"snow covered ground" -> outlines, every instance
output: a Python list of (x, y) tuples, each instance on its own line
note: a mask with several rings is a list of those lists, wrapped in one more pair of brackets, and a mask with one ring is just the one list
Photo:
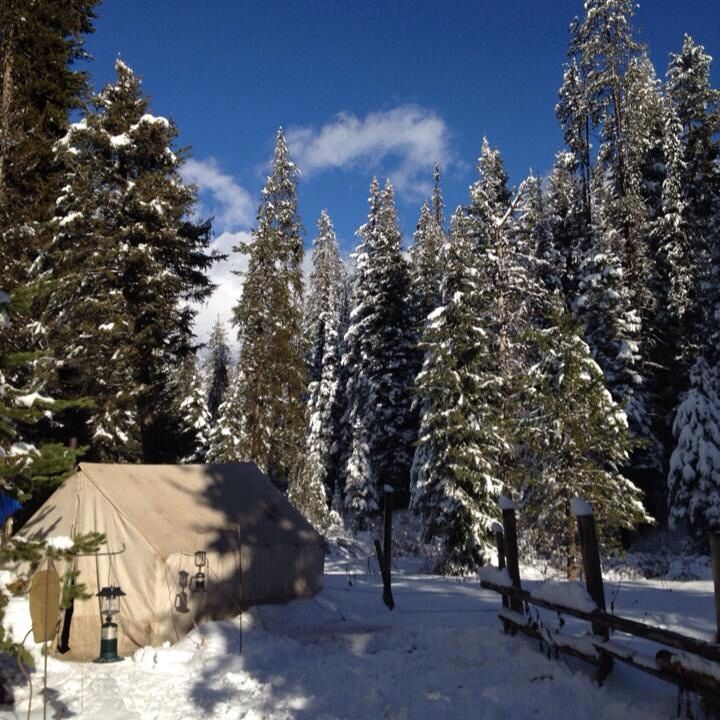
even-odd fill
[[(631, 718), (639, 720), (676, 717), (677, 692), (673, 687), (626, 667), (618, 666), (602, 689), (593, 684), (591, 669), (578, 661), (550, 661), (538, 650), (538, 644), (523, 637), (504, 636), (497, 618), (499, 597), (480, 588), (476, 579), (441, 578), (420, 573), (422, 558), (399, 558), (392, 578), (396, 609), (390, 613), (381, 602), (381, 580), (368, 543), (335, 549), (326, 563), (325, 590), (314, 599), (281, 606), (261, 606), (232, 621), (205, 624), (175, 647), (145, 648), (121, 663), (110, 665), (72, 663), (49, 659), (50, 718), (175, 720), (179, 718), (274, 719), (387, 718), (391, 719), (482, 718), (487, 720), (518, 718)], [(707, 638), (712, 636), (714, 615), (711, 583), (707, 580), (683, 582), (618, 579), (606, 584), (606, 594), (618, 613), (659, 623)], [(12, 599), (10, 611), (18, 637), (28, 622), (24, 600)], [(0, 712), (0, 718), (27, 717), (27, 688), (16, 689), (16, 710)], [(34, 674), (33, 717), (41, 717), (41, 674)], [(545, 616), (546, 623), (554, 630), (558, 618)], [(638, 648), (642, 641), (614, 638)]]

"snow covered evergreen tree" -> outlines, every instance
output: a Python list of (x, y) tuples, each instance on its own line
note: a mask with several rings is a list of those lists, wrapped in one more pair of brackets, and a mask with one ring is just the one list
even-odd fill
[(587, 237), (581, 185), (576, 173), (577, 165), (575, 154), (561, 150), (556, 156), (554, 165), (547, 180), (547, 187), (545, 201), (550, 247), (547, 253), (540, 252), (539, 257), (543, 279), (548, 290), (560, 289), (569, 306), (573, 307), (577, 297), (577, 288), (579, 267), (583, 252), (583, 245)]
[(640, 313), (634, 304), (617, 246), (613, 241), (615, 237), (612, 220), (607, 219), (603, 213), (612, 203), (612, 199), (600, 198), (600, 190), (594, 194), (598, 199), (594, 206), (595, 222), (597, 230), (595, 245), (584, 257), (580, 267), (579, 294), (576, 306), (578, 317), (583, 324), (585, 338), (591, 347), (593, 355), (602, 368), (613, 396), (626, 409), (636, 434), (647, 437), (651, 431), (642, 393), (638, 391), (644, 381), (640, 373), (640, 343), (641, 321)]
[(445, 218), (444, 213), (445, 209), (445, 205), (442, 194), (441, 183), (441, 171), (439, 162), (436, 162), (434, 167), (433, 180), (432, 205), (432, 210), (433, 218), (438, 227), (443, 231), (445, 230)]
[(76, 60), (86, 57), (83, 48), (85, 35), (93, 31), (95, 0), (71, 0), (58, 4), (9, 0), (0, 4), (0, 485), (5, 493), (24, 499), (32, 493), (32, 503), (38, 506), (74, 466), (79, 452), (63, 445), (71, 435), (63, 426), (70, 413), (80, 412), (87, 400), (68, 401), (62, 393), (50, 391), (53, 363), (32, 306), (39, 289), (29, 281), (31, 265), (47, 242), (46, 221), (53, 215), (55, 198), (63, 182), (53, 156), (53, 145), (66, 131), (71, 111), (81, 106), (88, 90), (87, 75), (73, 67)]
[(416, 391), (421, 409), (420, 431), (414, 457), (411, 508), (422, 517), (427, 537), (442, 537), (443, 551), (438, 570), (451, 573), (463, 573), (483, 563), (489, 549), (488, 538), (491, 525), (497, 513), (496, 502), (501, 490), (498, 464), (500, 459), (494, 441), (496, 422), (493, 412), (498, 405), (501, 388), (492, 360), (489, 335), (479, 321), (479, 281), (473, 236), (461, 215), (455, 214), (450, 242), (442, 250), (443, 272), (441, 305), (429, 315), (422, 342), (426, 354), (422, 369), (416, 380)]
[(361, 521), (374, 510), (377, 494), (376, 483), (389, 484), (401, 492), (408, 489), (413, 436), (410, 401), (409, 372), (412, 349), (406, 301), (409, 287), (408, 274), (401, 247), (401, 237), (397, 222), (393, 190), (389, 181), (382, 192), (375, 178), (370, 189), (368, 221), (358, 231), (361, 240), (355, 255), (357, 267), (354, 285), (350, 325), (345, 338), (347, 349), (342, 363), (350, 372), (346, 391), (348, 406), (344, 422), (351, 430), (345, 486), (345, 505)]
[(299, 171), (290, 159), (283, 129), (278, 131), (271, 174), (267, 179), (252, 241), (234, 249), (250, 257), (240, 300), (233, 310), (240, 343), (239, 379), (242, 410), (239, 416), (243, 425), (238, 451), (240, 455), (257, 463), (280, 487), (284, 487), (298, 475), (305, 434), (305, 405), (306, 371), (303, 332), (302, 228), (298, 211), (296, 182)]
[(427, 201), (422, 206), (410, 251), (410, 286), (413, 320), (416, 331), (420, 335), (426, 316), (439, 305), (442, 270), (440, 253), (446, 237)]
[(0, 6), (0, 288), (9, 293), (28, 281), (31, 264), (48, 241), (43, 225), (53, 215), (54, 203), (63, 181), (54, 157), (53, 144), (66, 133), (70, 112), (82, 106), (89, 90), (87, 74), (73, 67), (76, 61), (88, 58), (83, 48), (85, 36), (93, 31), (94, 10), (98, 0), (69, 0), (59, 3), (31, 2), (24, 0), (5, 0)]
[(180, 461), (186, 463), (204, 463), (207, 454), (210, 440), (211, 420), (207, 402), (206, 388), (203, 376), (198, 367), (195, 355), (191, 355), (186, 360), (180, 375), (181, 396), (178, 405), (178, 413), (181, 418), (181, 441), (186, 451)]
[[(570, 52), (557, 113), (582, 180), (585, 210), (584, 216), (585, 238), (578, 276), (578, 296), (574, 305), (593, 353), (607, 377), (612, 396), (627, 410), (632, 436), (639, 439), (627, 470), (645, 479), (644, 486), (653, 493), (658, 490), (656, 479), (663, 458), (653, 421), (654, 393), (657, 387), (653, 354), (658, 334), (656, 321), (658, 278), (650, 219), (659, 209), (662, 168), (663, 109), (654, 72), (644, 49), (635, 39), (632, 25), (633, 7), (631, 0), (588, 0), (583, 18), (572, 23)], [(591, 139), (596, 133), (601, 139), (596, 158), (591, 156)]]
[(322, 375), (323, 363), (328, 332), (326, 326), (330, 320), (334, 326), (330, 331), (336, 334), (339, 326), (343, 292), (344, 266), (340, 256), (338, 242), (332, 222), (327, 210), (323, 210), (317, 222), (318, 234), (313, 243), (312, 267), (305, 306), (305, 333), (309, 350), (308, 376), (311, 383), (320, 379)]
[(205, 361), (204, 369), (207, 404), (211, 425), (215, 424), (217, 420), (220, 406), (223, 402), (229, 381), (229, 370), (231, 363), (231, 353), (227, 341), (227, 336), (225, 326), (218, 317), (215, 322), (208, 341), (208, 354)]
[[(422, 207), (409, 252), (409, 267), (410, 287), (409, 308), (410, 330), (414, 348), (410, 372), (413, 378), (419, 373), (423, 362), (424, 351), (420, 342), (424, 331), (428, 315), (440, 305), (443, 269), (442, 264), (442, 250), (447, 238), (444, 228), (444, 204), (440, 184), (440, 170), (437, 162), (434, 171), (434, 184), (431, 203), (425, 202)], [(420, 409), (416, 399), (413, 403), (414, 416), (414, 427), (418, 427)], [(417, 481), (414, 462), (410, 471), (410, 483), (413, 487)]]
[(311, 348), (311, 361), (309, 370), (308, 407), (309, 428), (306, 442), (305, 461), (299, 477), (289, 487), (289, 498), (317, 529), (323, 529), (329, 521), (328, 498), (340, 490), (337, 475), (337, 449), (336, 442), (340, 432), (339, 421), (338, 394), (340, 390), (341, 333), (344, 269), (335, 232), (327, 211), (323, 210), (317, 223), (318, 234), (313, 243), (313, 265), (307, 302), (306, 326)]
[(704, 540), (707, 532), (720, 530), (720, 382), (716, 366), (711, 366), (701, 355), (692, 367), (690, 377), (691, 386), (678, 407), (673, 426), (673, 430), (677, 443), (671, 458), (668, 480), (669, 496), (669, 522), (672, 527), (686, 522), (698, 539)]
[(172, 404), (172, 377), (193, 350), (192, 322), (196, 312), (189, 303), (207, 298), (214, 288), (206, 274), (216, 257), (208, 251), (210, 226), (190, 220), (196, 200), (195, 189), (182, 183), (179, 171), (183, 160), (171, 149), (178, 132), (169, 120), (148, 114), (148, 102), (133, 71), (118, 59), (116, 63), (117, 79), (96, 96), (95, 105), (56, 145), (57, 159), (63, 165), (66, 183), (56, 202), (56, 215), (51, 224), (53, 240), (37, 264), (39, 281), (46, 288), (38, 301), (50, 345), (58, 362), (60, 387), (67, 396), (90, 396), (96, 404), (71, 431), (90, 445), (91, 458), (114, 460), (171, 460), (176, 452), (174, 432), (180, 419), (167, 414)]
[(25, 332), (26, 316), (6, 292), (0, 291), (0, 488), (3, 493), (22, 501), (31, 499), (37, 507), (73, 469), (79, 452), (53, 440), (53, 434), (59, 426), (58, 419), (68, 409), (79, 409), (86, 401), (68, 402), (49, 395), (45, 386), (43, 367), (49, 360), (39, 351), (30, 354), (24, 349), (30, 345)]
[(521, 521), (531, 533), (531, 543), (544, 555), (564, 561), (569, 577), (574, 577), (577, 557), (575, 520), (571, 514), (571, 499), (577, 495), (591, 503), (605, 542), (610, 542), (621, 528), (632, 528), (640, 522), (651, 522), (641, 503), (641, 493), (619, 470), (627, 460), (630, 447), (626, 415), (607, 390), (601, 369), (592, 357), (588, 345), (581, 339), (579, 326), (572, 322), (561, 298), (556, 294), (553, 299), (548, 328), (533, 332), (542, 360), (532, 368), (531, 374), (534, 390), (530, 396), (529, 412), (523, 424), (526, 441), (533, 454), (531, 471), (526, 478), (522, 503)]
[(720, 225), (720, 132), (720, 92), (710, 86), (711, 58), (689, 36), (685, 36), (682, 51), (672, 55), (667, 74), (666, 91), (672, 106), (674, 127), (670, 128), (669, 142), (675, 143), (676, 154), (666, 205), (675, 242), (669, 243), (668, 251), (675, 288), (674, 298), (682, 318), (679, 353), (684, 358), (686, 371), (698, 354), (718, 347), (718, 339), (716, 315), (720, 290), (718, 264), (720, 245), (718, 229)]
[(532, 321), (544, 311), (543, 304), (548, 292), (558, 290), (562, 287), (566, 266), (566, 258), (556, 245), (551, 232), (551, 226), (540, 178), (532, 174), (524, 181), (523, 190), (517, 202), (516, 218), (511, 228), (513, 250), (518, 256), (523, 269), (528, 276), (526, 283), (531, 294), (530, 309), (533, 315)]
[(470, 189), (471, 203), (465, 210), (464, 232), (470, 232), (476, 243), (478, 278), (478, 323), (488, 335), (492, 365), (497, 383), (502, 386), (502, 392), (495, 396), (488, 396), (486, 403), (494, 403), (493, 413), (495, 432), (485, 437), (489, 444), (484, 450), (485, 456), (500, 457), (499, 470), (501, 480), (508, 490), (513, 485), (519, 461), (515, 430), (516, 419), (520, 416), (520, 402), (530, 360), (527, 334), (543, 301), (545, 290), (539, 279), (534, 260), (535, 248), (527, 246), (531, 239), (527, 234), (514, 232), (518, 209), (526, 196), (527, 184), (523, 184), (514, 198), (507, 186), (507, 176), (499, 150), (492, 149), (485, 138), (478, 164), (479, 178)]
[(250, 460), (243, 449), (248, 445), (243, 435), (246, 427), (243, 416), (244, 405), (242, 394), (244, 383), (238, 366), (230, 372), (229, 384), (222, 403), (219, 407), (218, 416), (216, 422), (211, 428), (209, 434), (209, 446), (207, 454), (207, 462), (213, 463), (230, 462), (243, 462)]

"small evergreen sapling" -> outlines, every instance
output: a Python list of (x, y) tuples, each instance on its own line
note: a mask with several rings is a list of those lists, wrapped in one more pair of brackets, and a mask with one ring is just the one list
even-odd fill
[(691, 369), (689, 390), (685, 394), (677, 410), (673, 426), (673, 433), (677, 443), (671, 457), (668, 479), (669, 499), (669, 520), (671, 526), (679, 526), (683, 521), (687, 523), (695, 536), (701, 538), (708, 531), (720, 531), (720, 383), (717, 366), (712, 366), (701, 355)]
[(555, 295), (547, 329), (532, 331), (541, 359), (530, 371), (532, 385), (528, 400), (529, 412), (520, 429), (532, 455), (522, 494), (522, 521), (532, 536), (532, 543), (542, 554), (564, 562), (569, 577), (574, 577), (576, 560), (575, 525), (570, 506), (572, 497), (579, 496), (592, 504), (605, 544), (612, 544), (620, 529), (630, 529), (643, 522), (652, 522), (641, 503), (641, 493), (619, 470), (627, 460), (630, 447), (626, 415), (607, 390), (602, 372), (580, 335), (578, 326), (572, 322), (559, 296)]

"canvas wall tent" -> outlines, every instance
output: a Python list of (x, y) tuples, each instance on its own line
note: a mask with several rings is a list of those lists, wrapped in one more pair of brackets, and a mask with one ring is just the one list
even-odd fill
[[(177, 641), (199, 620), (234, 616), (250, 605), (309, 597), (323, 588), (324, 541), (252, 462), (208, 465), (120, 465), (83, 463), (23, 527), (19, 534), (26, 540), (68, 536), (94, 531), (105, 533), (108, 541), (97, 556), (78, 557), (73, 561), (81, 580), (93, 595), (104, 585), (120, 585), (127, 595), (120, 600), (119, 629), (119, 653), (130, 654), (139, 647)], [(92, 659), (98, 656), (101, 620), (97, 598), (75, 602), (69, 626), (69, 658)], [(182, 573), (195, 574), (194, 552), (200, 550), (207, 552), (207, 591), (201, 594), (182, 587)]]

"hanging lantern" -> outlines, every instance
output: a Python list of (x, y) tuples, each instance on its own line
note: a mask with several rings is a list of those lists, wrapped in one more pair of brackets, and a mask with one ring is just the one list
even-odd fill
[(100, 598), (101, 614), (105, 619), (101, 627), (101, 644), (100, 655), (94, 662), (101, 663), (106, 663), (122, 661), (124, 659), (117, 654), (118, 630), (118, 625), (113, 621), (113, 617), (119, 613), (119, 598), (126, 595), (119, 586), (109, 586), (101, 589), (96, 596)]
[(192, 577), (190, 581), (190, 589), (194, 592), (206, 592), (206, 576), (203, 569), (206, 564), (206, 553), (203, 551), (197, 551), (195, 554), (195, 565), (198, 571)]

